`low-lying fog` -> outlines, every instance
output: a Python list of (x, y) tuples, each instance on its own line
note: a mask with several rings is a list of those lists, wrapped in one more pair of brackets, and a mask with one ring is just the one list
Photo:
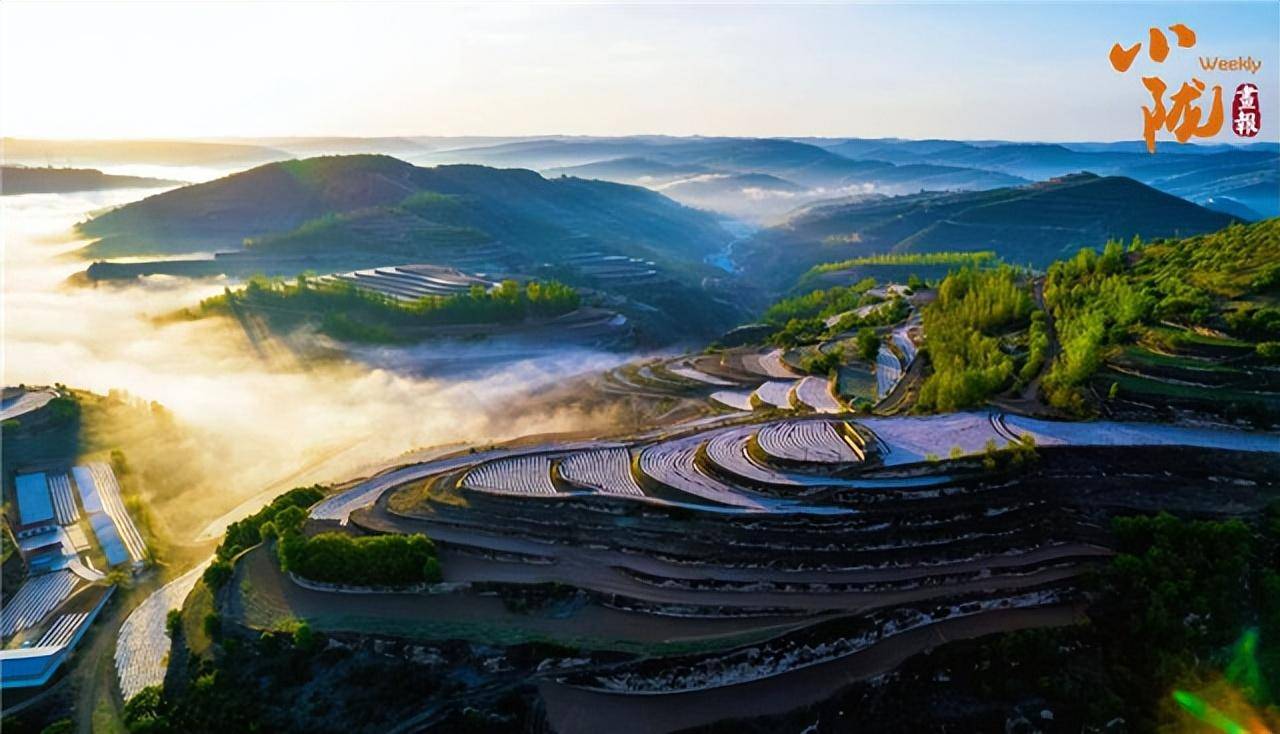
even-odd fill
[(88, 264), (67, 254), (85, 243), (72, 240), (71, 226), (94, 210), (132, 201), (155, 191), (120, 190), (59, 195), (7, 196), (0, 200), (4, 216), (3, 327), (4, 385), (60, 383), (101, 393), (117, 388), (164, 405), (180, 420), (209, 437), (211, 452), (227, 457), (216, 484), (235, 496), (218, 496), (209, 509), (211, 516), (285, 478), (297, 484), (346, 478), (353, 472), (419, 447), (463, 441), (482, 442), (547, 431), (606, 428), (610, 417), (568, 407), (522, 406), (521, 396), (578, 374), (603, 369), (623, 361), (626, 356), (584, 349), (535, 351), (467, 346), (476, 370), (457, 369), (456, 359), (447, 377), (419, 377), (366, 364), (342, 363), (298, 369), (268, 364), (251, 351), (237, 325), (219, 318), (157, 326), (149, 319), (192, 304), (223, 289), (226, 281), (155, 278), (129, 286), (76, 287), (65, 284), (68, 277)]

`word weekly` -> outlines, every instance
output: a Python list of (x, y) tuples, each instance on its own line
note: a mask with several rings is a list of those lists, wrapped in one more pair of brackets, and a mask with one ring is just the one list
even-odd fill
[(1223, 71), (1228, 72), (1245, 71), (1256, 75), (1262, 66), (1262, 60), (1255, 60), (1252, 56), (1235, 58), (1211, 57), (1201, 56), (1198, 62), (1204, 71)]

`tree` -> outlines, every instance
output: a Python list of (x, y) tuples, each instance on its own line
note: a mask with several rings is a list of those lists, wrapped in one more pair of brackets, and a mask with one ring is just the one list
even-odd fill
[(222, 626), (222, 620), (220, 615), (215, 612), (208, 612), (203, 619), (203, 630), (206, 635), (212, 639), (217, 639), (221, 636)]
[(110, 452), (110, 462), (114, 473), (118, 476), (123, 476), (129, 474), (131, 469), (129, 464), (123, 451), (117, 449)]
[(125, 703), (122, 717), (126, 728), (132, 734), (161, 734), (171, 730), (170, 723), (169, 704), (164, 698), (162, 686), (154, 685), (142, 689)]
[(1016, 270), (1006, 265), (993, 270), (962, 269), (948, 275), (939, 286), (937, 299), (924, 309), (922, 316), (933, 372), (921, 387), (919, 402), (921, 408), (948, 411), (974, 407), (1008, 386), (1014, 375), (1015, 360), (1002, 349), (1000, 337), (1004, 332), (1027, 323), (1035, 306)]
[(175, 638), (181, 628), (182, 616), (180, 609), (170, 609), (167, 614), (166, 619), (166, 630), (171, 638)]
[(300, 621), (293, 631), (293, 644), (299, 649), (305, 651), (309, 651), (313, 649), (316, 643), (316, 638), (314, 633), (308, 622)]
[(880, 339), (875, 330), (869, 327), (864, 327), (858, 331), (855, 337), (855, 349), (858, 357), (866, 361), (874, 361), (878, 353), (880, 346)]
[(232, 577), (234, 570), (230, 562), (223, 560), (214, 560), (205, 570), (202, 575), (202, 579), (209, 588), (215, 591), (222, 588)]

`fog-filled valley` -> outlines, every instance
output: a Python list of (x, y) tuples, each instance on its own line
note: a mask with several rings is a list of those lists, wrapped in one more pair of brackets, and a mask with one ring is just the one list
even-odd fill
[[(286, 350), (254, 351), (240, 326), (222, 321), (164, 322), (162, 317), (221, 292), (231, 281), (221, 278), (191, 280), (162, 276), (96, 286), (73, 285), (70, 278), (86, 266), (74, 253), (86, 243), (75, 238), (71, 227), (92, 213), (145, 196), (148, 192), (125, 188), (108, 192), (29, 195), (4, 199), (5, 384), (44, 385), (58, 383), (103, 394), (122, 390), (137, 399), (158, 402), (198, 436), (208, 471), (199, 483), (166, 500), (187, 516), (213, 518), (285, 478), (299, 484), (342, 479), (414, 449), (463, 441), (481, 443), (544, 431), (608, 429), (612, 416), (567, 405), (523, 411), (520, 399), (576, 376), (613, 366), (625, 357), (589, 347), (517, 349), (462, 344), (455, 359), (471, 366), (414, 370), (412, 354), (379, 355), (386, 368), (372, 368), (354, 359), (301, 363)], [(142, 452), (148, 442), (143, 436), (132, 450)]]
[[(8, 727), (69, 721), (76, 731), (312, 731), (714, 732), (1000, 730), (1088, 730), (1110, 721), (1167, 722), (1170, 686), (1261, 723), (1276, 710), (1219, 662), (1228, 651), (1258, 670), (1275, 671), (1280, 472), (1280, 228), (1276, 144), (1174, 146), (1152, 159), (1137, 144), (825, 138), (421, 136), (99, 141), (5, 139), (3, 190), (5, 582), (1, 657)], [(1029, 672), (1005, 676), (1009, 659)]]

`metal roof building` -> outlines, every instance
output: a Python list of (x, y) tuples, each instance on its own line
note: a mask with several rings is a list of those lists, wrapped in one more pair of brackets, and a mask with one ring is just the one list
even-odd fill
[(44, 472), (20, 475), (15, 478), (15, 485), (20, 523), (24, 525), (33, 525), (50, 522), (54, 519), (54, 510)]
[(102, 513), (105, 509), (95, 481), (92, 474), (88, 468), (83, 466), (77, 466), (71, 469), (84, 511), (89, 514)]
[(129, 561), (129, 555), (126, 548), (112, 519), (104, 513), (94, 513), (89, 516), (89, 522), (106, 558), (108, 565), (112, 567)]
[(46, 635), (34, 647), (0, 650), (0, 688), (7, 689), (43, 686), (51, 679), (65, 660), (74, 650), (107, 601), (115, 590), (114, 586), (108, 588), (95, 605), (85, 613), (75, 615), (75, 626), (68, 636), (66, 629), (59, 636)]

